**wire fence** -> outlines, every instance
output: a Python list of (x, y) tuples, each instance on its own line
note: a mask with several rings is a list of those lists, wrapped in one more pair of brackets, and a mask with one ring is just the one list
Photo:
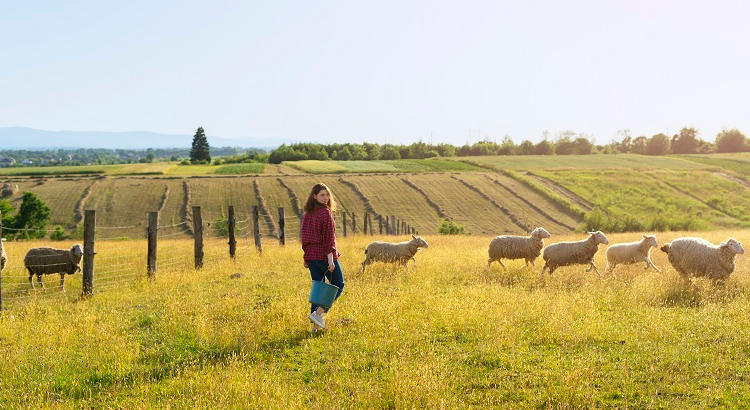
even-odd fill
[[(0, 308), (6, 308), (29, 301), (62, 298), (72, 299), (92, 294), (112, 291), (143, 282), (161, 273), (175, 272), (207, 267), (232, 261), (231, 237), (235, 239), (234, 256), (261, 253), (263, 244), (269, 240), (280, 244), (299, 243), (302, 220), (297, 214), (286, 217), (283, 209), (275, 217), (256, 208), (248, 218), (225, 224), (195, 223), (200, 220), (200, 207), (194, 207), (192, 219), (158, 226), (158, 215), (146, 225), (108, 226), (96, 226), (91, 229), (84, 228), (83, 247), (75, 245), (65, 249), (48, 250), (43, 252), (28, 250), (24, 256), (13, 246), (6, 245), (10, 263), (0, 272)], [(365, 214), (359, 218), (346, 217), (346, 212), (334, 216), (338, 232), (376, 234), (372, 227), (372, 215)], [(133, 237), (125, 235), (141, 228), (144, 234), (137, 237), (142, 241), (122, 241)], [(90, 257), (90, 278), (86, 272), (86, 256)], [(1, 228), (13, 232), (33, 229)], [(349, 224), (357, 222), (359, 226), (344, 225), (345, 221)], [(192, 244), (184, 239), (193, 239)]]

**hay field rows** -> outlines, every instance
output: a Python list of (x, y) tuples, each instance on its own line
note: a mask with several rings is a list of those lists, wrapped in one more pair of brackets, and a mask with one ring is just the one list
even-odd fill
[[(18, 189), (9, 199), (16, 208), (24, 191), (36, 192), (52, 209), (52, 222), (73, 231), (80, 220), (82, 208), (98, 209), (100, 226), (132, 226), (116, 235), (127, 237), (142, 237), (145, 228), (146, 212), (162, 208), (161, 225), (170, 225), (191, 220), (190, 207), (201, 206), (204, 220), (212, 223), (227, 216), (227, 207), (234, 204), (238, 220), (247, 223), (253, 205), (262, 205), (264, 213), (261, 234), (271, 237), (278, 235), (278, 207), (284, 207), (287, 215), (287, 237), (298, 236), (300, 220), (294, 214), (290, 193), (279, 180), (289, 187), (302, 203), (314, 182), (324, 182), (331, 187), (339, 203), (338, 223), (343, 224), (343, 212), (357, 215), (357, 229), (361, 230), (365, 211), (402, 219), (422, 233), (435, 233), (443, 216), (464, 225), (470, 234), (523, 233), (533, 226), (542, 225), (557, 233), (595, 228), (610, 231), (708, 230), (750, 227), (749, 198), (750, 182), (734, 165), (748, 163), (749, 155), (728, 155), (651, 157), (629, 154), (625, 155), (475, 157), (447, 159), (382, 161), (314, 161), (296, 164), (300, 167), (343, 167), (347, 172), (328, 174), (305, 174), (289, 165), (268, 165), (261, 175), (249, 176), (154, 176), (2, 177), (0, 182), (17, 185)], [(381, 173), (394, 170), (412, 169), (420, 172)], [(480, 168), (460, 161), (472, 161)], [(183, 170), (198, 168), (173, 166)]]
[[(207, 241), (209, 260), (202, 271), (192, 271), (192, 240), (165, 240), (160, 251), (160, 268), (154, 280), (145, 279), (145, 240), (97, 243), (95, 295), (79, 302), (80, 274), (68, 277), (65, 294), (9, 301), (0, 315), (0, 407), (279, 407), (288, 408), (375, 407), (581, 407), (682, 408), (737, 407), (750, 400), (747, 377), (750, 348), (746, 330), (750, 324), (750, 258), (738, 257), (736, 271), (722, 287), (700, 280), (684, 286), (659, 250), (652, 257), (665, 272), (643, 271), (642, 265), (620, 268), (602, 280), (580, 267), (563, 268), (544, 280), (515, 260), (506, 272), (496, 265), (485, 271), (487, 236), (426, 236), (431, 246), (417, 255), (419, 269), (397, 269), (378, 263), (363, 274), (357, 272), (368, 237), (356, 236), (340, 240), (347, 288), (326, 319), (331, 330), (314, 337), (310, 335), (306, 301), (310, 283), (298, 246), (281, 247), (269, 242), (260, 257), (242, 240), (237, 261), (228, 261), (225, 240)], [(720, 231), (700, 234), (717, 243), (732, 235), (744, 243), (750, 243), (750, 231)], [(44, 242), (7, 242), (10, 259), (15, 262), (28, 248)], [(635, 240), (638, 234), (610, 234), (611, 242)], [(660, 243), (693, 232), (660, 233)], [(551, 240), (574, 240), (582, 235), (556, 235)], [(601, 268), (605, 262), (603, 247), (595, 260)], [(244, 274), (237, 280), (228, 277), (235, 272)]]

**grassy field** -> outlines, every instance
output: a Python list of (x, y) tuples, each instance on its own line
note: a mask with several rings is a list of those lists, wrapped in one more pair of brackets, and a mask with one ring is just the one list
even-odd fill
[[(544, 280), (516, 260), (505, 273), (496, 265), (486, 272), (486, 247), (491, 237), (426, 237), (431, 246), (417, 255), (418, 268), (403, 270), (378, 263), (364, 274), (356, 272), (368, 237), (340, 240), (347, 288), (326, 319), (331, 330), (319, 336), (310, 336), (306, 302), (310, 281), (297, 246), (282, 248), (268, 242), (261, 257), (241, 242), (238, 260), (228, 261), (225, 240), (208, 241), (206, 267), (196, 274), (191, 267), (192, 240), (162, 241), (156, 279), (145, 280), (145, 241), (97, 243), (95, 296), (79, 302), (81, 274), (67, 277), (65, 293), (52, 292), (55, 278), (45, 280), (51, 292), (22, 294), (26, 298), (7, 299), (10, 277), (3, 284), (6, 310), (0, 312), (0, 407), (110, 408), (179, 407), (379, 408), (534, 407), (678, 407), (682, 408), (741, 407), (750, 400), (750, 388), (747, 383), (750, 315), (750, 264), (747, 257), (739, 257), (735, 274), (721, 287), (701, 280), (684, 286), (658, 250), (652, 258), (665, 272), (644, 271), (641, 266), (622, 267), (602, 280), (580, 267), (563, 268)], [(26, 249), (44, 243), (5, 243), (13, 268)], [(731, 235), (748, 244), (749, 231), (725, 231), (700, 234), (718, 243)], [(634, 240), (637, 234), (610, 235), (611, 242)], [(579, 239), (580, 234), (551, 237), (551, 241)], [(660, 242), (690, 233), (659, 234)], [(603, 268), (603, 248), (595, 261)], [(245, 275), (238, 279), (228, 278), (235, 271)]]
[(567, 168), (578, 169), (583, 168), (606, 169), (618, 168), (639, 169), (694, 169), (705, 168), (706, 165), (675, 156), (648, 156), (633, 154), (621, 154), (615, 155), (596, 154), (592, 155), (574, 155), (546, 156), (540, 155), (518, 156), (489, 156), (467, 157), (456, 157), (455, 159), (479, 166), (492, 169), (548, 169)]
[(471, 164), (450, 159), (434, 159), (414, 160), (408, 159), (406, 160), (355, 161), (320, 161), (316, 160), (294, 161), (288, 161), (283, 164), (297, 169), (307, 173), (317, 174), (334, 173), (382, 173), (405, 172), (436, 172), (459, 171), (476, 171), (482, 169)]
[[(745, 225), (742, 221), (708, 205), (686, 191), (677, 190), (661, 181), (660, 178), (667, 180), (674, 178), (698, 186), (710, 186), (710, 181), (700, 181), (707, 173), (700, 171), (685, 174), (680, 171), (663, 171), (648, 173), (632, 170), (547, 170), (533, 173), (560, 185), (590, 202), (604, 213), (600, 215), (602, 231), (620, 231), (624, 229), (657, 231), (689, 229), (693, 230), (714, 229), (724, 227)], [(592, 217), (590, 212), (586, 218)]]

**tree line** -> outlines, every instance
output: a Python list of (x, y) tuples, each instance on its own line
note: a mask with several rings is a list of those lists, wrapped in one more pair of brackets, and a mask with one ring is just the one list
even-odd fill
[(660, 132), (650, 137), (640, 136), (633, 138), (627, 130), (620, 131), (621, 140), (604, 145), (595, 145), (589, 136), (568, 131), (562, 133), (553, 141), (546, 137), (538, 143), (533, 143), (529, 139), (517, 144), (509, 137), (505, 137), (501, 143), (489, 140), (484, 140), (461, 146), (455, 146), (447, 143), (429, 144), (421, 141), (406, 145), (366, 143), (325, 144), (307, 143), (285, 144), (272, 151), (267, 159), (271, 163), (279, 163), (283, 161), (316, 160), (377, 160), (420, 159), (438, 157), (495, 155), (574, 155), (632, 153), (647, 155), (687, 154), (721, 152), (741, 152), (750, 151), (750, 141), (739, 131), (735, 129), (720, 131), (712, 142), (701, 140), (695, 128), (687, 127), (670, 137)]

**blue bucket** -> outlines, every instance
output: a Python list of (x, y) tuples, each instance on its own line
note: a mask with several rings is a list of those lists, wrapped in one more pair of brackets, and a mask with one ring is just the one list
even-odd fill
[(309, 302), (316, 305), (322, 306), (326, 308), (330, 308), (334, 301), (339, 290), (337, 286), (326, 283), (323, 281), (317, 281), (313, 280), (309, 298)]

